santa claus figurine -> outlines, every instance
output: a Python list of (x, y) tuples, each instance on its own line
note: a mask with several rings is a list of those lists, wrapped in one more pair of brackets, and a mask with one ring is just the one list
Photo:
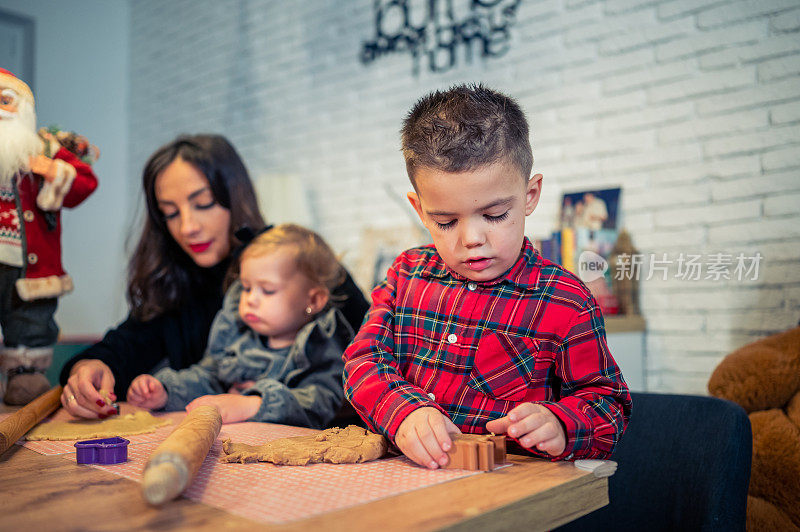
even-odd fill
[(72, 279), (61, 269), (60, 208), (77, 206), (97, 188), (97, 180), (90, 166), (59, 144), (55, 136), (45, 130), (37, 135), (33, 93), (27, 85), (7, 70), (0, 68), (0, 325), (4, 342), (0, 350), (0, 394), (7, 404), (24, 405), (50, 388), (44, 373), (51, 364), (58, 329), (53, 317), (57, 304), (57, 297), (72, 290)]

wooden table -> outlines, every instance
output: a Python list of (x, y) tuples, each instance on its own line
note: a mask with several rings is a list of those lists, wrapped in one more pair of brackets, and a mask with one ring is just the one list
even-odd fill
[(332, 530), (363, 530), (387, 532), (395, 530), (549, 530), (608, 504), (607, 478), (598, 478), (565, 462), (555, 463), (521, 456), (509, 455), (514, 466), (447, 482), (369, 503), (282, 525), (268, 525), (257, 523), (187, 499), (178, 499), (159, 508), (150, 506), (143, 500), (138, 483), (89, 466), (78, 465), (62, 456), (40, 454), (20, 446), (15, 445), (0, 457), (0, 498), (2, 510), (1, 530), (270, 530), (281, 531)]

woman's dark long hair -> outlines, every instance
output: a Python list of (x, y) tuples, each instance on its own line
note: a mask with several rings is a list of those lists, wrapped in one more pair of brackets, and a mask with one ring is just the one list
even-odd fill
[(234, 236), (235, 230), (243, 226), (259, 228), (265, 225), (258, 206), (256, 196), (248, 173), (239, 155), (227, 139), (219, 135), (200, 134), (189, 136), (181, 136), (158, 149), (146, 163), (143, 174), (143, 188), (145, 193), (147, 218), (139, 241), (129, 263), (128, 282), (128, 299), (133, 316), (140, 320), (149, 320), (178, 307), (187, 298), (192, 278), (201, 270), (170, 235), (164, 218), (158, 207), (155, 189), (156, 179), (177, 157), (193, 165), (208, 179), (213, 196), (219, 204), (230, 211), (230, 226), (229, 233), (232, 251), (241, 243)]

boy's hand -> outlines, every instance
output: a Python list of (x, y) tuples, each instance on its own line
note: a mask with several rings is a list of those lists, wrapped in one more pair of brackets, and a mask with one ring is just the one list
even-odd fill
[(487, 430), (497, 434), (505, 433), (514, 438), (524, 447), (530, 449), (534, 447), (553, 456), (557, 456), (563, 453), (566, 447), (566, 436), (563, 428), (557, 417), (548, 409), (543, 406), (529, 402), (525, 402), (512, 409), (506, 416), (490, 421), (486, 425)]
[(405, 418), (399, 427), (395, 436), (395, 442), (399, 449), (410, 459), (419, 465), (433, 469), (447, 465), (448, 459), (446, 452), (451, 449), (453, 443), (448, 433), (461, 433), (449, 418), (442, 414), (438, 409), (431, 407), (422, 407), (415, 410)]
[(159, 409), (164, 407), (167, 401), (168, 396), (163, 384), (150, 374), (143, 374), (136, 377), (132, 382), (127, 393), (127, 401), (132, 405), (150, 409)]
[(186, 411), (190, 412), (197, 407), (205, 405), (211, 405), (216, 406), (220, 413), (223, 423), (232, 423), (245, 421), (255, 415), (259, 410), (262, 400), (261, 396), (255, 395), (243, 395), (229, 394), (208, 395), (202, 396), (194, 400), (187, 405)]

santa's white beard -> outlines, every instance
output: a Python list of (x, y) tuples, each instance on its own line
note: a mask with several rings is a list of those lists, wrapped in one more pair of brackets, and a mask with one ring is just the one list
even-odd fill
[(29, 157), (42, 152), (42, 142), (36, 131), (36, 120), (34, 108), (30, 102), (23, 100), (20, 105), (17, 113), (10, 117), (4, 113), (0, 120), (0, 185), (7, 186), (18, 172), (29, 170)]

